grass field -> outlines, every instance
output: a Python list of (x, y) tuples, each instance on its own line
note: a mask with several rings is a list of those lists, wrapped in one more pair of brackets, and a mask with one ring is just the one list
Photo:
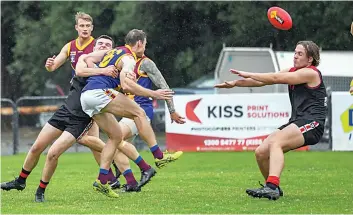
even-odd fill
[[(274, 214), (284, 213), (297, 214), (321, 213), (330, 214), (353, 214), (353, 152), (291, 152), (286, 155), (286, 167), (281, 179), (281, 185), (285, 196), (276, 201), (270, 201), (266, 199), (253, 199), (245, 194), (245, 188), (257, 187), (259, 180), (263, 181), (259, 172), (252, 152), (208, 152), (206, 153), (185, 153), (180, 160), (159, 171), (150, 184), (146, 185), (140, 193), (121, 194), (119, 199), (110, 199), (93, 191), (92, 184), (98, 173), (98, 169), (91, 154), (85, 153), (71, 154), (65, 154), (60, 158), (58, 169), (47, 188), (45, 203), (34, 203), (34, 194), (39, 182), (41, 171), (43, 167), (44, 155), (41, 159), (36, 169), (32, 172), (27, 181), (27, 188), (23, 191), (1, 191), (1, 214), (8, 214), (137, 214), (167, 214), (172, 213), (187, 214), (196, 213), (211, 214), (259, 213)], [(19, 173), (25, 154), (13, 156), (1, 156), (1, 181), (10, 180)], [(143, 151), (142, 155), (148, 162), (152, 163), (152, 155)], [(138, 180), (141, 176), (134, 164), (133, 169)]]

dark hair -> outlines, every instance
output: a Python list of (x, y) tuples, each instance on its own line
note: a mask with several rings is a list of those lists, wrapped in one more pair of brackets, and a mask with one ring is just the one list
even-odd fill
[(145, 32), (141, 30), (135, 29), (134, 29), (130, 31), (129, 32), (126, 36), (125, 39), (125, 43), (128, 45), (133, 46), (139, 41), (144, 41), (147, 37)]
[(104, 38), (102, 39), (107, 39), (112, 41), (112, 47), (116, 46), (114, 44), (114, 40), (112, 39), (113, 38), (107, 35), (102, 35), (98, 37), (95, 41), (96, 44), (98, 40)]
[(311, 57), (313, 58), (312, 65), (314, 66), (318, 66), (320, 62), (320, 48), (312, 41), (300, 41), (296, 44), (298, 45), (302, 45), (304, 48), (306, 52), (307, 57)]

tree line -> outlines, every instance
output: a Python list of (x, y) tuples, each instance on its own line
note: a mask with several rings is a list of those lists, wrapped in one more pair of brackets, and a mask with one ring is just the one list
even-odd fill
[[(74, 16), (76, 12), (83, 11), (91, 15), (94, 20), (94, 37), (104, 34), (112, 35), (117, 45), (123, 45), (125, 33), (134, 28), (142, 29), (148, 34), (148, 41), (146, 55), (156, 62), (171, 87), (180, 87), (206, 74), (213, 73), (221, 50), (223, 45), (237, 47), (268, 47), (272, 44), (274, 50), (281, 50), (292, 51), (298, 40), (313, 40), (324, 50), (353, 50), (353, 41), (349, 32), (353, 2), (318, 2), (314, 1), (308, 2), (236, 2), (198, 2), (112, 2), (108, 1), (94, 2), (70, 2), (35, 1), (7, 2), (1, 1), (1, 8), (2, 54), (1, 67), (2, 97), (14, 99), (26, 95), (43, 95), (46, 91), (45, 83), (50, 80), (59, 85), (67, 92), (69, 87), (70, 73), (69, 63), (53, 73), (46, 72), (44, 65), (47, 58), (58, 53), (67, 42), (77, 37), (77, 33), (74, 28), (75, 23)], [(272, 6), (278, 6), (283, 8), (291, 14), (293, 21), (293, 28), (287, 32), (274, 29), (267, 20), (267, 10)]]

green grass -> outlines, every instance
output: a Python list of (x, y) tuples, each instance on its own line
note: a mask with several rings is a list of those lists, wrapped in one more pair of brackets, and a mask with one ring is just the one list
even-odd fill
[[(211, 152), (203, 153), (185, 153), (180, 160), (159, 171), (150, 184), (146, 185), (140, 193), (127, 194), (121, 195), (119, 199), (110, 199), (93, 191), (92, 184), (98, 173), (98, 167), (95, 163), (92, 155), (87, 153), (65, 154), (60, 158), (57, 170), (46, 190), (46, 203), (34, 203), (34, 194), (39, 182), (41, 171), (43, 167), (44, 155), (27, 180), (27, 188), (23, 191), (1, 191), (1, 212), (7, 214), (119, 214), (168, 214), (172, 213), (187, 214), (195, 213), (214, 214), (256, 213), (277, 214), (281, 213), (298, 214), (320, 213), (331, 214), (342, 214), (353, 213), (353, 152), (291, 152), (286, 155), (286, 166), (281, 179), (281, 186), (284, 191), (285, 196), (276, 201), (270, 201), (266, 199), (256, 199), (249, 197), (245, 194), (245, 188), (258, 187), (258, 181), (263, 181), (259, 172), (252, 152)], [(25, 154), (13, 156), (1, 156), (1, 181), (10, 180), (19, 173)], [(142, 155), (148, 162), (152, 163), (152, 155), (143, 151)], [(133, 164), (133, 170), (138, 180), (140, 176), (137, 168)]]

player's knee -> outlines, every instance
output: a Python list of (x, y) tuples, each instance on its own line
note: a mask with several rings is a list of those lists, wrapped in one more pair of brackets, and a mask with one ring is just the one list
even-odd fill
[(121, 140), (123, 141), (119, 142), (117, 146), (118, 150), (122, 151), (125, 145), (125, 141)]
[(146, 113), (142, 108), (138, 108), (136, 111), (135, 117), (139, 118), (140, 119), (146, 119)]
[(259, 160), (267, 159), (269, 155), (268, 156), (268, 152), (266, 152), (260, 145), (257, 149), (256, 147), (255, 153), (256, 159)]
[(31, 147), (29, 151), (32, 154), (39, 155), (44, 151), (46, 147), (44, 146), (42, 146), (44, 145), (39, 143), (41, 142), (35, 142)]
[(47, 160), (50, 161), (54, 161), (58, 160), (58, 159), (60, 155), (56, 150), (49, 150), (47, 156)]
[(273, 148), (281, 147), (281, 145), (279, 141), (275, 139), (271, 139), (268, 141), (268, 145), (270, 149)]
[(88, 140), (88, 135), (85, 135), (78, 140), (77, 141), (79, 144), (87, 146)]
[(114, 142), (114, 145), (115, 143), (117, 147), (120, 145), (123, 140), (123, 138), (121, 132), (119, 132), (113, 133), (115, 132), (111, 133), (112, 134), (108, 135), (110, 139)]

